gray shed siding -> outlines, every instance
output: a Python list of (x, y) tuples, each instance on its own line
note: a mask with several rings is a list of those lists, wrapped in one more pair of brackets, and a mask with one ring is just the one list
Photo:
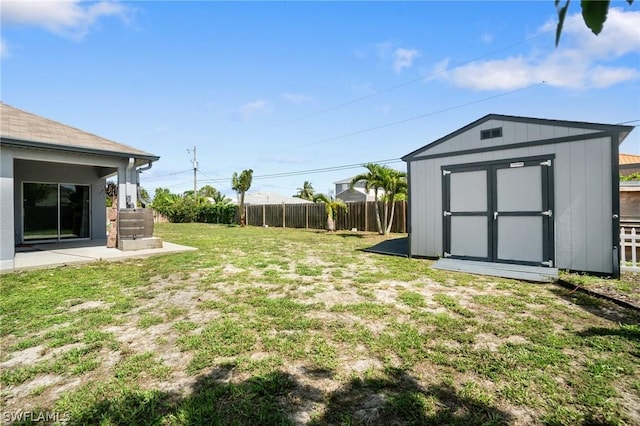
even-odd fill
[[(568, 142), (456, 155), (455, 151), (478, 148), (480, 143), (499, 147), (508, 144), (577, 135), (597, 132), (586, 129), (540, 125), (507, 121), (489, 120), (481, 126), (476, 127), (428, 150), (427, 155), (444, 154), (448, 156), (421, 160), (418, 152), (408, 163), (410, 175), (410, 230), (411, 254), (417, 256), (438, 257), (442, 255), (443, 233), (442, 206), (442, 177), (441, 166), (523, 158), (541, 155), (555, 154), (554, 175), (555, 266), (565, 269), (612, 273), (612, 245), (611, 236), (612, 224), (611, 137), (604, 137)], [(484, 140), (479, 139), (480, 130), (503, 126), (503, 137)]]

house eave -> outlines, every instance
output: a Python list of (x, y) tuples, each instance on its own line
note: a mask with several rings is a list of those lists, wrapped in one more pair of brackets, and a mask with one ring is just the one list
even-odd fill
[(43, 142), (22, 140), (4, 137), (0, 137), (0, 145), (14, 147), (32, 149), (38, 149), (52, 151), (81, 154), (123, 158), (134, 158), (143, 162), (151, 162), (158, 161), (160, 157), (149, 153), (118, 151), (112, 151), (96, 149), (91, 148), (66, 145), (54, 144)]

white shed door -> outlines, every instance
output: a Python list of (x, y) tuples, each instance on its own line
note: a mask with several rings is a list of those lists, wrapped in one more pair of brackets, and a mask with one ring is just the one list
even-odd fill
[(444, 242), (445, 256), (458, 258), (496, 262), (553, 266), (553, 214), (552, 207), (553, 193), (552, 182), (553, 176), (551, 159), (537, 159), (505, 163), (459, 166), (443, 168)]

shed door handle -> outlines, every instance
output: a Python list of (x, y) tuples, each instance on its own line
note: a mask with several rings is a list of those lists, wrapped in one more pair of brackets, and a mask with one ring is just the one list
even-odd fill
[(494, 221), (495, 220), (496, 220), (499, 214), (496, 210), (493, 214)]

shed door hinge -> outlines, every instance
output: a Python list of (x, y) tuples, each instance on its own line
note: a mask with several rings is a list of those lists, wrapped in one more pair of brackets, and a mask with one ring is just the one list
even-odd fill
[(552, 216), (552, 210), (549, 210), (541, 212), (542, 215), (550, 217)]
[(550, 261), (545, 261), (541, 262), (542, 265), (550, 267), (553, 267), (553, 260), (548, 260)]
[(549, 160), (544, 161), (539, 164), (542, 166), (549, 166), (549, 168), (552, 164), (552, 162), (549, 158)]
[(443, 211), (443, 215), (444, 217), (451, 216), (452, 214), (452, 213), (447, 211)]
[(443, 255), (444, 259), (445, 258), (451, 257), (451, 254), (446, 252), (444, 252)]
[(442, 170), (442, 175), (445, 176), (451, 174), (451, 171), (449, 170)]

